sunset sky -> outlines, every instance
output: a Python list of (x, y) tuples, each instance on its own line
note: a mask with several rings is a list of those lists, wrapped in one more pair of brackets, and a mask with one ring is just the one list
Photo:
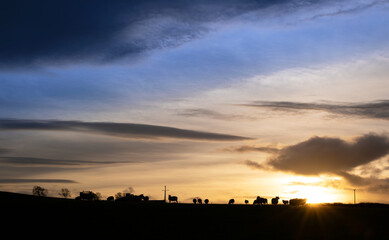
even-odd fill
[(353, 202), (353, 189), (357, 189), (357, 202), (389, 202), (389, 0), (227, 0), (89, 1), (17, 1), (0, 2), (0, 191), (30, 193), (35, 184), (48, 189), (51, 196), (58, 196), (57, 190), (68, 188), (75, 196), (84, 189), (99, 192), (105, 197), (121, 192), (143, 193), (153, 199), (163, 199), (163, 186), (168, 186), (168, 194), (177, 195), (180, 202), (190, 202), (195, 197), (208, 198), (211, 203), (226, 203), (232, 197), (238, 204), (256, 197), (307, 198), (309, 202)]

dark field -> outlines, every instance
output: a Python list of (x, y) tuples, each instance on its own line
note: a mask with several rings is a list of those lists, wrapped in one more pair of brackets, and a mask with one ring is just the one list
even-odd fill
[(10, 232), (19, 236), (26, 236), (42, 238), (75, 238), (92, 239), (98, 237), (109, 237), (115, 239), (147, 239), (151, 237), (159, 239), (163, 238), (178, 239), (321, 239), (389, 239), (388, 205), (372, 204), (348, 205), (332, 205), (311, 207), (271, 206), (237, 205), (209, 204), (211, 205), (147, 203), (112, 202), (100, 201), (92, 202), (50, 198), (44, 198), (0, 192), (0, 200), (2, 220), (6, 221), (1, 225), (3, 233)]

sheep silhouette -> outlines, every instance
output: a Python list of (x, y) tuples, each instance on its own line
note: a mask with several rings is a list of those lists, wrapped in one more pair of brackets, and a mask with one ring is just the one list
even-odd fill
[(286, 205), (290, 202), (287, 200), (282, 200), (283, 204)]
[(194, 205), (195, 204), (196, 204), (197, 201), (195, 197), (193, 200)]
[(256, 205), (257, 204), (258, 205), (267, 204), (267, 199), (266, 198), (262, 198), (259, 196), (257, 196), (256, 200), (254, 200), (253, 204)]
[(245, 204), (248, 204), (250, 202), (247, 200), (245, 200)]
[(230, 206), (230, 204), (234, 204), (235, 200), (234, 199), (230, 199), (228, 203)]
[(271, 200), (273, 205), (277, 205), (279, 200), (279, 197), (278, 196), (274, 198), (271, 199), (273, 200)]
[(202, 199), (200, 198), (198, 198), (197, 201), (199, 204), (202, 204)]
[(173, 196), (169, 195), (168, 197), (169, 203), (174, 202), (178, 203), (178, 199), (177, 196)]
[(209, 202), (208, 198), (207, 200), (206, 198), (204, 201), (205, 204), (208, 204)]

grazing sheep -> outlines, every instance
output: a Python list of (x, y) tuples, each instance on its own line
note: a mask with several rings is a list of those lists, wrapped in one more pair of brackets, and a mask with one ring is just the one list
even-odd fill
[(90, 201), (95, 200), (99, 200), (98, 195), (91, 191), (82, 191), (84, 192), (80, 192), (80, 196), (79, 196), (80, 198), (78, 199), (82, 200), (86, 200)]
[(290, 202), (287, 200), (282, 200), (283, 204), (286, 205)]
[(206, 198), (204, 201), (205, 204), (208, 204), (209, 202), (208, 198), (207, 200)]
[(195, 204), (196, 204), (197, 201), (195, 197), (193, 200), (194, 205)]
[(277, 205), (279, 200), (279, 197), (278, 196), (274, 198), (272, 198), (272, 203), (273, 205)]
[(245, 200), (245, 204), (248, 204), (250, 202), (247, 200)]
[(198, 198), (197, 201), (199, 204), (202, 204), (202, 199), (200, 198)]
[(169, 195), (168, 197), (169, 203), (174, 202), (178, 203), (178, 199), (177, 196), (173, 196)]
[(234, 199), (230, 199), (228, 203), (230, 206), (230, 204), (234, 204), (235, 200)]
[(256, 200), (254, 200), (253, 204), (255, 205), (256, 204), (260, 205), (265, 204), (267, 204), (267, 199), (263, 198), (262, 198), (259, 196), (257, 196)]

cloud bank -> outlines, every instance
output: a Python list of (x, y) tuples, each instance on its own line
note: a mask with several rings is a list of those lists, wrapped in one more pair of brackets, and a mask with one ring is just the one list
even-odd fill
[[(253, 169), (266, 170), (277, 170), (301, 175), (312, 176), (326, 174), (341, 176), (345, 180), (354, 187), (362, 187), (368, 191), (377, 192), (389, 192), (389, 179), (383, 179), (379, 178), (373, 174), (369, 177), (364, 177), (351, 173), (354, 168), (365, 165), (386, 156), (389, 152), (389, 139), (387, 136), (374, 134), (366, 134), (356, 138), (351, 142), (346, 141), (339, 138), (321, 137), (313, 137), (305, 141), (292, 145), (280, 149), (278, 153), (274, 153), (264, 164), (249, 160), (247, 160), (242, 163)], [(337, 181), (336, 184), (330, 186), (340, 186)]]
[(388, 137), (374, 134), (367, 134), (357, 138), (352, 142), (347, 142), (339, 138), (319, 137), (314, 137), (303, 142), (283, 148), (279, 154), (270, 158), (268, 164), (276, 169), (284, 171), (288, 171), (299, 174), (308, 175), (313, 175), (325, 173), (337, 173), (341, 171), (348, 171), (358, 166), (363, 165), (383, 157), (389, 153), (389, 141)]
[(52, 120), (18, 120), (14, 119), (10, 120), (6, 119), (2, 119), (0, 122), (0, 130), (26, 130), (49, 131), (73, 131), (78, 132), (99, 134), (119, 137), (128, 138), (171, 138), (197, 140), (220, 141), (230, 141), (247, 140), (248, 138), (239, 136), (217, 133), (188, 130), (170, 127), (151, 125), (127, 123), (101, 122), (64, 121)]

